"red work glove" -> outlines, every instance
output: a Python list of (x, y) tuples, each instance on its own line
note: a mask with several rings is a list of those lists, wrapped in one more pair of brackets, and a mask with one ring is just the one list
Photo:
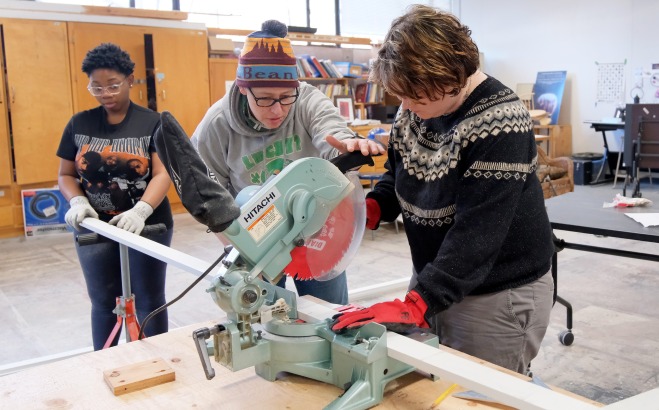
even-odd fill
[(392, 302), (388, 302), (378, 303), (362, 310), (340, 314), (335, 316), (332, 325), (332, 330), (339, 332), (349, 329), (359, 327), (371, 322), (376, 322), (382, 324), (389, 330), (397, 332), (403, 332), (413, 327), (429, 328), (424, 316), (428, 308), (426, 303), (423, 299), (416, 291), (413, 290), (407, 293), (404, 302), (397, 299)]
[(366, 218), (367, 216), (366, 224), (366, 228), (372, 230), (376, 230), (379, 226), (381, 216), (381, 212), (380, 207), (377, 201), (371, 198), (366, 198), (365, 202), (366, 206)]

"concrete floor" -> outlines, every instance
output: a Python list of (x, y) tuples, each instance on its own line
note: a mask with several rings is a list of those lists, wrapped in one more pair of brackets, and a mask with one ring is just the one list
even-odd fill
[[(552, 313), (552, 320), (539, 355), (533, 362), (533, 373), (545, 382), (606, 404), (615, 402), (659, 386), (659, 264), (650, 262), (569, 250), (559, 253), (559, 293), (574, 305), (574, 344), (566, 347), (559, 342), (558, 334), (565, 329), (565, 309), (557, 304)], [(0, 273), (0, 374), (90, 350), (89, 303), (71, 237), (65, 234), (38, 238), (0, 239), (0, 252), (3, 256)], [(393, 224), (383, 224), (372, 238), (369, 232), (365, 235), (359, 252), (347, 271), (351, 292), (376, 284), (408, 278), (411, 270), (408, 245), (403, 231), (397, 234)], [(175, 216), (175, 233), (172, 247), (211, 263), (222, 252), (218, 240), (186, 214)], [(170, 329), (192, 324), (223, 315), (205, 291), (207, 282), (202, 282), (169, 309)], [(658, 247), (653, 244), (556, 231), (560, 238), (603, 246), (658, 254)], [(168, 271), (167, 298), (172, 300), (196, 278), (191, 274), (170, 266)], [(405, 286), (393, 290), (373, 296), (351, 296), (351, 302), (366, 305), (378, 300), (404, 296)], [(594, 187), (577, 185), (576, 190), (587, 192), (609, 190), (612, 198), (621, 190), (613, 190), (610, 184)], [(659, 205), (659, 186), (644, 186), (643, 194)]]

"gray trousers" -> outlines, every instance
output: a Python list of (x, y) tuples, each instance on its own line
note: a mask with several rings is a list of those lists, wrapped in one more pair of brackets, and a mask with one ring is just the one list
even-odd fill
[[(525, 374), (531, 361), (537, 354), (549, 323), (551, 309), (553, 304), (553, 295), (554, 283), (550, 272), (537, 280), (526, 285), (494, 293), (475, 296), (468, 296), (462, 301), (437, 314), (432, 320), (431, 327), (439, 337), (441, 344), (520, 373)], [(410, 282), (410, 290), (417, 284), (416, 271)]]

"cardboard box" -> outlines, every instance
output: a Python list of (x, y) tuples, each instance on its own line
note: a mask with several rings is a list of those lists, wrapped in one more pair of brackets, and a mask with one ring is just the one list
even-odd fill
[(334, 62), (334, 65), (343, 76), (346, 77), (358, 78), (362, 76), (363, 70), (363, 66), (349, 62)]
[(223, 38), (213, 37), (209, 37), (209, 54), (233, 54), (235, 47), (233, 41), (229, 39)]

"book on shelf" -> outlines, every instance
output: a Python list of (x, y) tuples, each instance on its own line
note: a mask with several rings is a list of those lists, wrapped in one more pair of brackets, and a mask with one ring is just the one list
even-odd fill
[(324, 60), (319, 60), (330, 76), (332, 78), (343, 78), (343, 75), (337, 70), (332, 61), (333, 60), (327, 59), (322, 59)]
[(308, 63), (304, 59), (298, 58), (297, 57), (296, 62), (296, 63), (298, 71), (298, 76), (301, 77), (312, 77), (315, 75), (314, 74), (311, 68)]
[(317, 68), (313, 62), (310, 55), (304, 54), (296, 59), (302, 60), (302, 63), (305, 68), (305, 77), (312, 77), (321, 78), (322, 76), (320, 72)]
[(360, 83), (355, 86), (355, 102), (359, 103), (372, 104), (381, 103), (383, 100), (383, 94), (382, 87), (375, 83), (368, 82), (366, 83)]
[(313, 63), (317, 69), (320, 73), (322, 78), (331, 78), (331, 77), (320, 62), (315, 56), (311, 56), (311, 59)]
[(299, 71), (301, 77), (316, 78), (343, 78), (343, 76), (330, 59), (318, 59), (314, 56), (303, 54), (297, 57), (298, 72)]
[(351, 87), (346, 85), (341, 84), (327, 83), (323, 83), (314, 85), (322, 92), (327, 96), (331, 98), (335, 96), (351, 96), (352, 92)]
[(364, 83), (356, 85), (355, 90), (355, 102), (360, 103), (365, 103), (366, 99), (367, 83)]
[(376, 83), (369, 83), (368, 94), (368, 102), (371, 103), (375, 103), (380, 101), (379, 94), (379, 85)]

